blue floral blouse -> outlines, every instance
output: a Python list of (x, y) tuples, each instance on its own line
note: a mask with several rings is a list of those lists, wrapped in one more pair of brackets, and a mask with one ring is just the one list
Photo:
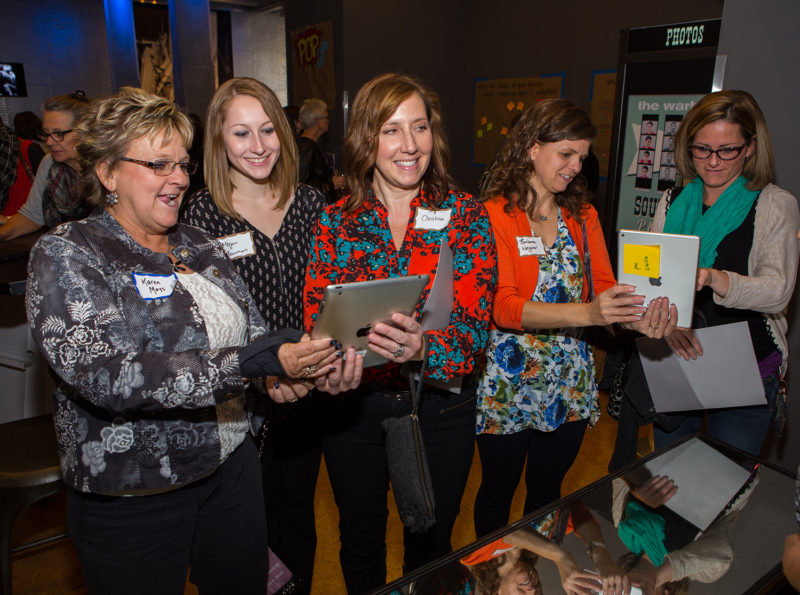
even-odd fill
[[(565, 422), (590, 418), (593, 425), (599, 415), (593, 356), (580, 328), (539, 329), (531, 332), (490, 331), (485, 366), (478, 386), (477, 433), (508, 434), (530, 428), (542, 431), (552, 431)], [(549, 303), (563, 303), (580, 302), (583, 282), (583, 269), (579, 252), (559, 212), (557, 239), (539, 258), (539, 277), (532, 300)]]

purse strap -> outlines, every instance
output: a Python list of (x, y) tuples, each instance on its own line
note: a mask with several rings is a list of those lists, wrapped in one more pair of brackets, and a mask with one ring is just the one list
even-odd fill
[(409, 374), (412, 408), (411, 415), (416, 416), (418, 412), (421, 401), (421, 393), (424, 382), (424, 376), (427, 369), (428, 349), (427, 340), (423, 332), (423, 357), (419, 372), (412, 372)]
[(587, 229), (585, 219), (581, 219), (581, 225), (582, 241), (584, 250), (583, 259), (583, 264), (585, 275), (587, 280), (589, 301), (593, 301), (595, 297), (592, 274), (590, 250), (589, 249)]

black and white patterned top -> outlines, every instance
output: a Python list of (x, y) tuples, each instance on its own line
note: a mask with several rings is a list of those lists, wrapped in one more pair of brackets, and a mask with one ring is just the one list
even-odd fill
[(290, 328), (303, 329), (302, 293), (312, 237), (320, 212), (326, 204), (324, 195), (318, 190), (300, 183), (280, 228), (273, 238), (268, 237), (245, 220), (237, 220), (221, 213), (214, 203), (207, 188), (200, 190), (191, 197), (182, 217), (182, 222), (202, 228), (214, 238), (251, 231), (255, 255), (238, 258), (233, 261), (245, 282), (269, 328), (274, 329)]

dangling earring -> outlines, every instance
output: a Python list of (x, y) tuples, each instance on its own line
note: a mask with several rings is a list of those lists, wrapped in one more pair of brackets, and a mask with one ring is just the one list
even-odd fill
[(106, 194), (105, 202), (108, 207), (115, 206), (118, 202), (118, 195), (116, 192), (112, 191)]

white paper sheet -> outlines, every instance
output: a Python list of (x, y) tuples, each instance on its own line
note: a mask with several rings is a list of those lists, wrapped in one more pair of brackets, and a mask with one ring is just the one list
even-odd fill
[(696, 329), (695, 333), (703, 349), (703, 356), (687, 361), (673, 354), (665, 340), (641, 338), (635, 340), (656, 412), (665, 412), (759, 405), (766, 404), (763, 386), (752, 346), (747, 321), (732, 324)]

